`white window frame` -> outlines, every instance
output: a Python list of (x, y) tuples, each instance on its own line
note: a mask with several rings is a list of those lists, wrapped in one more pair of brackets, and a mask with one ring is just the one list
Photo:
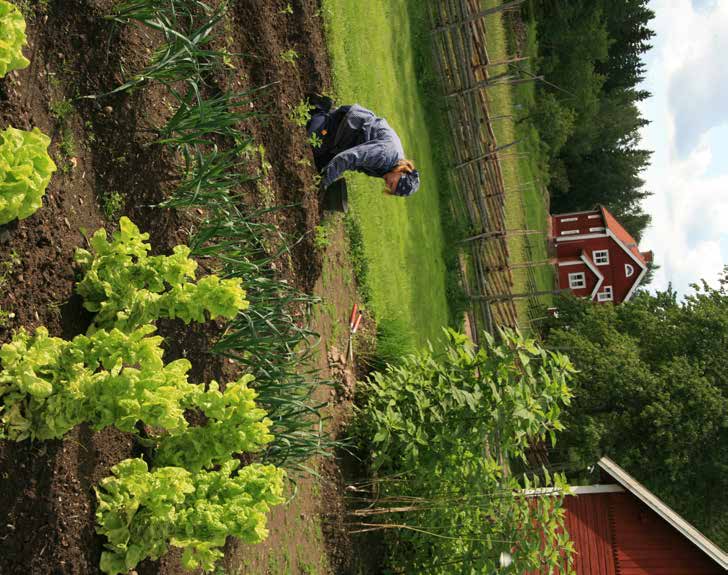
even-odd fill
[(584, 289), (586, 286), (586, 276), (585, 272), (568, 273), (569, 289)]
[(634, 267), (630, 264), (625, 264), (625, 277), (628, 278), (633, 276), (635, 271)]
[(562, 223), (567, 222), (571, 222), (578, 221), (579, 218), (577, 217), (565, 217), (567, 218), (563, 218), (560, 220)]
[(609, 256), (609, 249), (605, 250), (596, 250), (592, 251), (592, 259), (597, 266), (609, 265), (610, 261)]
[(580, 230), (576, 229), (578, 230), (565, 230), (561, 232), (561, 235), (576, 235), (580, 233)]
[(588, 216), (588, 219), (596, 219), (601, 217), (601, 215), (599, 214), (593, 214)]
[(604, 232), (606, 228), (602, 227), (592, 227), (588, 229), (591, 232)]
[(597, 295), (597, 301), (602, 302), (613, 301), (613, 288), (611, 285), (603, 286), (603, 291), (600, 291)]

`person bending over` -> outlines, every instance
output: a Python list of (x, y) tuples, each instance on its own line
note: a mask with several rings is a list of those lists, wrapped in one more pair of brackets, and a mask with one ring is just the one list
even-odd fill
[(349, 105), (331, 109), (331, 99), (315, 97), (310, 99), (314, 110), (307, 126), (307, 131), (310, 138), (315, 134), (315, 140), (321, 144), (314, 147), (314, 160), (322, 178), (321, 187), (325, 190), (346, 171), (352, 170), (361, 172), (373, 177), (381, 177), (385, 180), (386, 193), (407, 198), (417, 191), (420, 182), (419, 173), (412, 162), (406, 159), (400, 139), (384, 118), (377, 117), (374, 113), (357, 104)]

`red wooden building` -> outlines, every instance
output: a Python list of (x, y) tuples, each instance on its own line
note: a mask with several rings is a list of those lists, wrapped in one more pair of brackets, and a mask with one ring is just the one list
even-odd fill
[(566, 526), (576, 550), (575, 567), (577, 575), (725, 575), (728, 571), (728, 555), (720, 549), (674, 511), (610, 459), (604, 457), (598, 464), (602, 471), (603, 485), (572, 488), (574, 495), (565, 497)]
[(652, 252), (640, 252), (637, 243), (606, 208), (601, 206), (594, 210), (551, 216), (551, 238), (556, 251), (559, 289), (569, 289), (575, 295), (600, 302), (620, 303), (630, 299), (646, 273), (652, 257)]

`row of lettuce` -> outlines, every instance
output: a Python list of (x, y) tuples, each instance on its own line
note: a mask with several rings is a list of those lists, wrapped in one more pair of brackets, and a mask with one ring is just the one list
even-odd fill
[[(315, 301), (276, 276), (272, 262), (289, 248), (287, 241), (273, 225), (242, 209), (235, 188), (254, 177), (247, 162), (255, 146), (250, 138), (235, 127), (251, 115), (246, 94), (233, 94), (207, 83), (208, 74), (226, 74), (228, 54), (210, 48), (226, 6), (216, 10), (193, 0), (173, 0), (164, 3), (133, 0), (116, 4), (111, 19), (122, 25), (135, 23), (163, 33), (164, 40), (145, 69), (111, 92), (117, 94), (158, 81), (178, 105), (164, 125), (156, 128), (156, 145), (164, 147), (172, 162), (184, 166), (164, 207), (199, 209), (190, 246), (178, 245), (170, 256), (150, 256), (149, 236), (124, 217), (110, 241), (103, 229), (90, 238), (90, 250), (78, 249), (75, 258), (82, 277), (75, 289), (95, 318), (87, 333), (67, 340), (51, 336), (43, 326), (30, 333), (21, 328), (0, 351), (0, 438), (13, 441), (61, 439), (79, 423), (98, 430), (111, 426), (134, 435), (146, 457), (123, 460), (97, 487), (97, 531), (106, 538), (100, 566), (103, 573), (125, 573), (147, 558), (158, 559), (171, 546), (183, 549), (182, 565), (212, 571), (221, 556), (227, 535), (254, 544), (266, 538), (266, 515), (271, 506), (283, 502), (285, 467), (296, 467), (329, 447), (320, 430), (320, 407), (310, 400), (319, 380), (299, 367), (310, 351), (311, 333), (304, 327), (306, 310)], [(42, 197), (56, 167), (47, 152), (50, 140), (36, 129), (29, 132), (7, 128), (0, 146), (0, 223), (26, 218), (42, 207)], [(194, 384), (187, 377), (192, 365), (185, 358), (165, 363), (162, 338), (154, 335), (159, 318), (177, 319), (187, 324), (227, 320), (211, 351), (230, 359), (241, 378), (231, 382)], [(30, 64), (22, 55), (25, 23), (16, 6), (0, 0), (0, 62), (4, 73)], [(197, 279), (197, 261), (203, 259), (217, 271)], [(240, 468), (240, 453), (257, 453), (260, 461)], [(184, 414), (197, 411), (204, 424), (191, 426)]]
[[(183, 566), (213, 569), (229, 534), (255, 544), (265, 538), (266, 514), (270, 506), (282, 502), (284, 471), (274, 466), (255, 463), (234, 474), (239, 464), (233, 454), (261, 451), (271, 439), (269, 418), (255, 403), (250, 374), (221, 387), (215, 380), (204, 386), (187, 381), (191, 363), (185, 359), (164, 363), (161, 337), (153, 335), (158, 318), (180, 318), (186, 323), (234, 317), (248, 306), (240, 280), (208, 275), (194, 282), (196, 266), (186, 246), (177, 246), (171, 256), (147, 256), (151, 248), (144, 235), (125, 217), (110, 242), (102, 229), (91, 238), (91, 252), (79, 248), (75, 257), (85, 275), (76, 288), (88, 310), (98, 312), (87, 334), (68, 340), (50, 336), (43, 326), (30, 334), (21, 328), (1, 350), (0, 396), (4, 405), (0, 417), (4, 437), (14, 441), (59, 439), (81, 422), (96, 430), (111, 426), (134, 434), (144, 431), (143, 441), (153, 454), (150, 464), (140, 458), (124, 460), (112, 468), (113, 476), (103, 480), (98, 488), (97, 531), (108, 539), (100, 563), (104, 573), (124, 573), (146, 558), (158, 559), (171, 545), (184, 549)], [(191, 427), (185, 418), (185, 410), (195, 410), (205, 415), (205, 424)]]

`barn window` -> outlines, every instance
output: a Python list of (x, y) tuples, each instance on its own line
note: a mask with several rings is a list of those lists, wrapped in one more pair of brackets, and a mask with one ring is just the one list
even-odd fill
[(609, 265), (609, 250), (597, 250), (592, 252), (592, 258), (597, 265)]
[(572, 273), (568, 274), (569, 284), (570, 289), (581, 289), (586, 287), (585, 272), (578, 272), (576, 273)]
[(604, 290), (597, 294), (597, 298), (599, 302), (613, 301), (613, 290), (612, 286), (604, 286)]
[(634, 268), (633, 266), (629, 264), (625, 264), (625, 275), (627, 278), (631, 277), (634, 273)]

